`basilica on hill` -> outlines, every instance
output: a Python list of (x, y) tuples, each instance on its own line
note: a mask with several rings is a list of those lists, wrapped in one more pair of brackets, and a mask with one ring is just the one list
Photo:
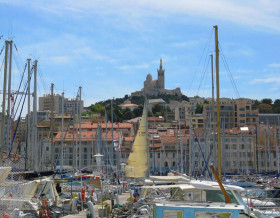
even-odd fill
[(165, 69), (162, 68), (162, 59), (160, 59), (160, 66), (158, 70), (157, 68), (158, 75), (158, 79), (153, 81), (152, 76), (150, 73), (146, 76), (146, 80), (144, 82), (144, 88), (141, 89), (141, 91), (138, 91), (131, 93), (131, 96), (140, 96), (144, 95), (151, 96), (151, 95), (156, 96), (164, 94), (181, 96), (182, 94), (180, 88), (173, 89), (169, 90), (170, 89), (165, 89)]

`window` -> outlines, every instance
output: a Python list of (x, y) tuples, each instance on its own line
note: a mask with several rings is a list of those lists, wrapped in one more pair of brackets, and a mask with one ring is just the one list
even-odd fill
[(158, 153), (158, 158), (160, 158), (160, 153)]
[(239, 108), (239, 111), (245, 111), (245, 108)]
[[(205, 190), (206, 194), (206, 201), (209, 202), (209, 201), (214, 202), (225, 202), (225, 198), (223, 192), (220, 190)], [(228, 190), (229, 191), (226, 191), (229, 197), (232, 202), (233, 203), (238, 204), (238, 203), (232, 192)]]

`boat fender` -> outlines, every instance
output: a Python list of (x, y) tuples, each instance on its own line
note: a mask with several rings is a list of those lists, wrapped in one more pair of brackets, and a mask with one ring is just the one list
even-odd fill
[(253, 203), (251, 199), (250, 202), (250, 207), (253, 207)]
[(9, 215), (6, 211), (3, 215), (3, 218), (9, 218)]
[(82, 187), (81, 192), (82, 201), (85, 201), (85, 189), (86, 188)]
[(87, 202), (88, 209), (91, 214), (91, 218), (95, 218), (94, 207), (93, 203), (90, 201)]

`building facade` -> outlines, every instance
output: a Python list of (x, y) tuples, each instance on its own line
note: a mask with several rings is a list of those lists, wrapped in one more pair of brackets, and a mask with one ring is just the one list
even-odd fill
[[(39, 111), (51, 111), (53, 106), (54, 112), (54, 113), (59, 114), (63, 113), (62, 112), (62, 96), (58, 94), (55, 94), (53, 97), (53, 102), (52, 100), (52, 96), (49, 94), (39, 97)], [(84, 108), (84, 101), (79, 101), (75, 99), (72, 99), (64, 98), (64, 113), (77, 113), (78, 110), (78, 108), (80, 112), (83, 112)]]
[(175, 109), (175, 121), (185, 122), (186, 125), (190, 125), (192, 122), (192, 117), (194, 117), (195, 113), (195, 106), (190, 105), (190, 103), (186, 101), (182, 101)]
[[(252, 107), (254, 100), (244, 98), (234, 99), (225, 98), (221, 98), (220, 101), (220, 113), (221, 125), (224, 125), (224, 128), (230, 128), (246, 126), (257, 126), (259, 122), (258, 110), (253, 110)], [(203, 111), (204, 120), (206, 127), (208, 127), (214, 123), (216, 123), (216, 115), (217, 117), (215, 102), (213, 106), (211, 101), (209, 104), (204, 104)]]

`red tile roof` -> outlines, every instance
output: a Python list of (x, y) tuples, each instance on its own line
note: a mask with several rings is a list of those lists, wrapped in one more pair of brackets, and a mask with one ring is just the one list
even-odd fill
[(165, 120), (165, 118), (163, 117), (148, 117), (148, 122), (164, 122)]
[[(81, 140), (84, 141), (90, 141), (95, 140), (96, 134), (96, 132), (90, 131), (82, 131), (81, 134)], [(67, 132), (64, 141), (73, 141), (73, 132)], [(54, 139), (55, 142), (61, 141), (61, 137), (62, 133), (60, 130), (56, 135)], [(119, 137), (119, 133), (116, 131), (113, 132), (113, 137), (114, 139), (118, 139)], [(111, 132), (107, 134), (107, 139), (108, 141), (112, 141), (112, 136)], [(102, 139), (105, 140), (106, 138), (106, 133), (102, 133)], [(76, 140), (76, 133), (74, 133), (74, 140)], [(79, 134), (77, 135), (78, 139), (80, 138)]]
[[(102, 129), (106, 129), (106, 123), (98, 123), (84, 122), (82, 123), (81, 124), (81, 128), (84, 129), (97, 129), (98, 125), (100, 125)], [(113, 126), (113, 128), (124, 129), (128, 129), (132, 128), (132, 124), (130, 123), (114, 123)], [(107, 129), (108, 129), (112, 128), (112, 124), (111, 123), (107, 123)], [(73, 126), (70, 127), (73, 128)]]
[(124, 137), (124, 141), (128, 141), (133, 142), (134, 141), (134, 137)]

